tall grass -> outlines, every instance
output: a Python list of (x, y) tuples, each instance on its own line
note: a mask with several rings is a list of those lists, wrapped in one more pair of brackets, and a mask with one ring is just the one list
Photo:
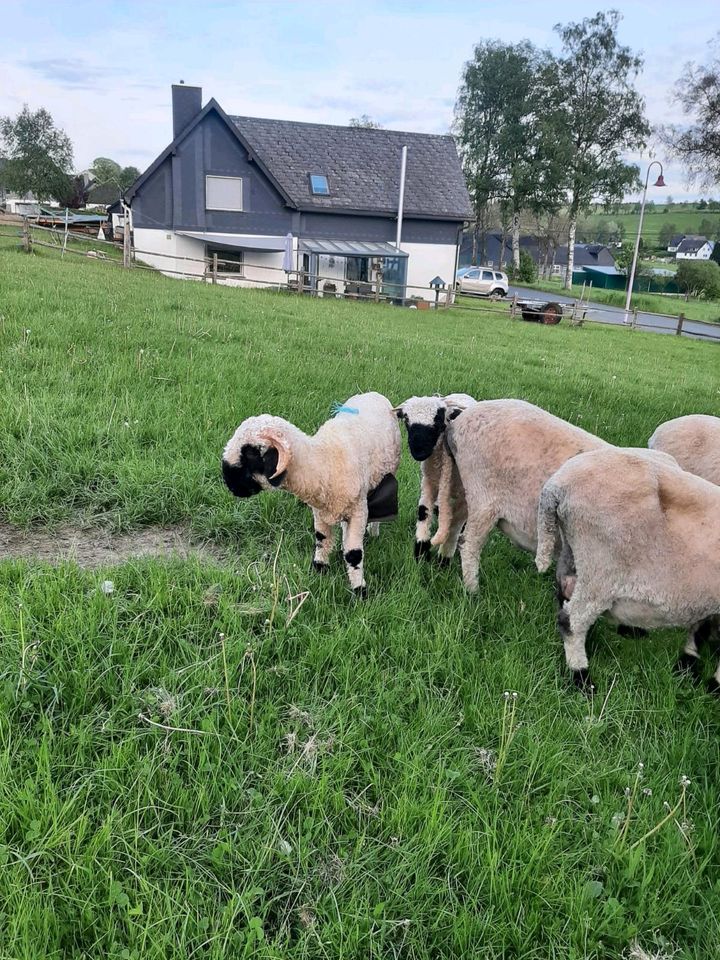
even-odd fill
[[(326, 579), (311, 574), (312, 530), (307, 510), (282, 494), (234, 502), (219, 481), (219, 453), (239, 420), (269, 410), (312, 430), (338, 401), (358, 390), (380, 389), (394, 400), (435, 390), (527, 398), (620, 444), (643, 444), (659, 421), (689, 411), (719, 412), (716, 345), (619, 330), (536, 327), (487, 312), (425, 312), (210, 287), (118, 270), (109, 264), (0, 250), (0, 519), (20, 525), (75, 523), (116, 529), (180, 523), (222, 549), (226, 562), (139, 560), (96, 572), (15, 561), (0, 563), (0, 951), (7, 958), (113, 957), (207, 957), (618, 958), (635, 942), (698, 960), (713, 956), (718, 942), (718, 707), (670, 672), (681, 637), (669, 631), (637, 643), (599, 626), (592, 654), (598, 699), (588, 702), (569, 691), (554, 627), (551, 583), (499, 535), (486, 547), (479, 597), (464, 596), (456, 567), (417, 566), (411, 557), (418, 471), (405, 454), (400, 472), (401, 514), (366, 551), (370, 601), (353, 603), (340, 562)], [(682, 775), (692, 780), (681, 807)]]

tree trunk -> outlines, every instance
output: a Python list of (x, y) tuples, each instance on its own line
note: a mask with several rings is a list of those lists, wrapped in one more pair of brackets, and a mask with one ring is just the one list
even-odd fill
[(569, 221), (568, 238), (568, 243), (567, 264), (564, 285), (565, 289), (570, 289), (572, 285), (572, 279), (574, 264), (574, 251), (577, 222), (577, 211), (571, 210)]
[(501, 240), (499, 249), (498, 264), (498, 269), (502, 271), (503, 259), (505, 255), (505, 250), (507, 242), (507, 224), (503, 223), (501, 230)]
[(512, 260), (515, 271), (518, 271), (520, 266), (520, 215), (518, 211), (514, 211), (512, 218)]
[(547, 281), (548, 277), (548, 266), (550, 250), (550, 243), (548, 239), (545, 244), (544, 257), (542, 267), (542, 279)]
[(471, 266), (476, 266), (478, 262), (477, 260), (478, 248), (478, 223), (477, 218), (473, 227), (472, 238), (471, 261)]

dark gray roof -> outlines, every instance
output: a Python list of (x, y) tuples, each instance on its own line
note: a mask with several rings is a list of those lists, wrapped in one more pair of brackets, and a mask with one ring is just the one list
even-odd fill
[(677, 253), (694, 253), (698, 251), (708, 242), (706, 237), (694, 235), (696, 236), (686, 236), (681, 242), (678, 247)]
[[(587, 266), (607, 266), (611, 267), (616, 265), (613, 255), (607, 246), (600, 244), (589, 244), (577, 243), (574, 248), (574, 264), (575, 268)], [(559, 265), (567, 265), (568, 247), (566, 245), (558, 247), (555, 263)]]
[[(397, 211), (402, 145), (408, 145), (406, 184), (404, 211), (409, 216), (464, 220), (472, 218), (472, 210), (453, 137), (380, 129), (358, 128), (247, 117), (229, 117), (244, 138), (294, 203), (301, 209), (338, 211), (345, 210), (390, 213)], [(324, 174), (328, 180), (331, 196), (314, 196), (310, 190), (309, 174)]]
[(671, 237), (668, 246), (678, 246), (685, 237), (685, 234), (676, 234)]

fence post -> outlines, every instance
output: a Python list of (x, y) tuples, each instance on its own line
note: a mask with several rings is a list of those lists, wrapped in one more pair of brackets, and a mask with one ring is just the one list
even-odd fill
[(510, 313), (512, 319), (515, 319), (517, 312), (517, 294), (513, 294)]
[(217, 252), (213, 252), (212, 261), (212, 284), (217, 284), (218, 268), (218, 256)]
[(298, 281), (297, 286), (298, 290), (297, 291), (299, 296), (303, 293), (304, 281), (304, 276), (302, 272), (303, 271), (299, 271), (297, 277)]
[(130, 226), (130, 209), (127, 204), (123, 200), (122, 207), (124, 216), (123, 237), (123, 267), (128, 269), (131, 265), (131, 249)]
[(23, 247), (26, 253), (32, 253), (32, 239), (30, 229), (29, 221), (26, 216), (23, 220)]
[(678, 321), (676, 332), (676, 335), (680, 336), (682, 333), (685, 316), (682, 312), (679, 316)]
[(636, 306), (633, 310), (633, 314), (631, 324), (631, 330), (637, 329), (638, 308)]
[(454, 289), (453, 284), (448, 284), (446, 295), (445, 304), (445, 308), (449, 308), (453, 302), (454, 296)]

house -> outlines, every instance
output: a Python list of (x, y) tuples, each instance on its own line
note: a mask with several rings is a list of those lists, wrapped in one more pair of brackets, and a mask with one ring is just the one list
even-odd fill
[(676, 253), (678, 248), (680, 244), (685, 238), (685, 234), (677, 234), (672, 236), (668, 244), (667, 248), (667, 252), (672, 253)]
[(714, 248), (714, 243), (703, 236), (685, 236), (677, 248), (676, 253), (676, 259), (681, 260), (709, 260)]
[[(599, 267), (604, 273), (619, 273), (611, 250), (606, 245), (579, 243), (574, 246), (574, 271)], [(512, 263), (512, 245), (510, 236), (506, 234), (501, 265), (500, 256), (503, 234), (499, 231), (493, 231), (485, 234), (485, 252), (484, 263), (493, 266), (506, 266)], [(531, 235), (520, 235), (520, 250), (527, 252), (538, 267), (544, 264), (546, 248), (539, 238)], [(567, 264), (567, 244), (549, 251), (548, 264), (551, 276), (559, 276), (564, 274)], [(472, 236), (467, 232), (463, 237), (460, 260), (462, 267), (471, 263), (472, 244)]]
[[(399, 299), (414, 295), (436, 299), (428, 284), (437, 274), (450, 283), (454, 280), (461, 232), (472, 211), (454, 140), (444, 136), (227, 115), (213, 98), (202, 108), (202, 89), (181, 84), (172, 87), (173, 140), (124, 195), (130, 207), (136, 257), (164, 271), (186, 271), (199, 278), (207, 276), (207, 258), (218, 255), (220, 280), (238, 285), (287, 285), (289, 273), (302, 271), (311, 288), (342, 291), (347, 284), (372, 284), (381, 276), (382, 292)], [(400, 244), (396, 247), (402, 147), (408, 147)]]

